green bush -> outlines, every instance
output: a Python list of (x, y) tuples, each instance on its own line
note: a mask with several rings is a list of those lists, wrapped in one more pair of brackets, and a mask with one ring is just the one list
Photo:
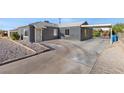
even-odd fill
[(100, 37), (100, 31), (93, 31), (93, 37)]
[(120, 23), (118, 24), (113, 25), (112, 29), (116, 32), (123, 32), (124, 28), (124, 24)]
[(18, 33), (19, 32), (13, 32), (11, 36), (12, 39), (15, 40), (19, 40), (20, 36)]

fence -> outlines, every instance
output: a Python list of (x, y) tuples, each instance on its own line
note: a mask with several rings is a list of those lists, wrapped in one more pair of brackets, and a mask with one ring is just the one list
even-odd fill
[(124, 38), (124, 32), (122, 33), (118, 33), (118, 35), (119, 39), (120, 39)]

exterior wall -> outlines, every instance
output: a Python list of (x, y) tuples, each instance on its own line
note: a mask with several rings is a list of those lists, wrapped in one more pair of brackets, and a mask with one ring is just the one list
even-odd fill
[(91, 28), (81, 28), (80, 38), (81, 37), (80, 39), (81, 41), (91, 39), (93, 36), (93, 29)]
[(36, 30), (35, 28), (35, 42), (41, 42), (42, 40), (42, 30)]
[[(29, 41), (30, 31), (29, 26), (24, 27), (18, 28), (18, 32), (20, 36), (20, 40), (22, 40)], [(27, 36), (25, 36), (25, 31), (27, 31)]]
[(124, 32), (120, 33), (117, 34), (119, 38), (120, 39), (124, 38)]
[[(24, 40), (30, 42), (35, 42), (35, 27), (33, 25), (29, 25), (24, 27), (18, 28), (18, 32), (20, 36), (20, 40)], [(27, 31), (27, 36), (25, 36), (25, 31)]]
[[(80, 40), (80, 27), (79, 26), (77, 27), (61, 27), (60, 30), (60, 38), (62, 38), (72, 40)], [(69, 29), (69, 35), (65, 35), (65, 30), (68, 29)]]
[(35, 42), (35, 27), (33, 25), (29, 25), (29, 42)]
[[(59, 29), (55, 27), (47, 27), (46, 29), (42, 30), (42, 41), (50, 40), (54, 39), (58, 39), (59, 37)], [(57, 31), (57, 35), (54, 35), (54, 29), (58, 30)]]

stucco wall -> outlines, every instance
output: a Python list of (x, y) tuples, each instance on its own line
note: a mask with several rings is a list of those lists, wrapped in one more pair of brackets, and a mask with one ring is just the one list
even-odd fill
[[(30, 33), (30, 31), (29, 26), (25, 26), (25, 27), (18, 28), (18, 32), (20, 36), (20, 40), (21, 38), (21, 36), (23, 36), (23, 40), (28, 41), (29, 41)], [(28, 36), (25, 36), (24, 30), (27, 31)]]
[(35, 28), (35, 32), (36, 36), (35, 34), (36, 38), (35, 36), (35, 42), (41, 42), (42, 40), (42, 30), (36, 30)]
[(29, 25), (29, 41), (31, 42), (35, 42), (35, 27), (33, 25)]
[[(59, 32), (58, 28), (52, 27), (47, 27), (46, 29), (42, 30), (42, 41), (50, 40), (54, 39), (58, 39), (59, 37)], [(57, 35), (55, 37), (54, 34), (54, 29), (57, 29)]]
[(81, 37), (80, 35), (81, 38), (80, 39), (81, 41), (91, 39), (93, 36), (93, 29), (91, 28), (81, 28), (81, 35), (80, 33)]
[[(64, 27), (60, 28), (60, 38), (68, 39), (73, 40), (80, 40), (80, 27), (79, 26), (77, 27)], [(69, 35), (65, 35), (65, 30), (68, 29), (69, 29)]]

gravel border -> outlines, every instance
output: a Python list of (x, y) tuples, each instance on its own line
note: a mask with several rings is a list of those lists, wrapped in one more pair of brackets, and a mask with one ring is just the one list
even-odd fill
[(47, 49), (41, 52), (35, 53), (36, 54), (27, 55), (23, 57), (11, 59), (4, 61), (0, 64), (0, 66), (11, 63), (15, 62), (19, 60), (20, 60), (31, 57), (37, 55), (42, 54), (40, 53), (44, 53), (50, 51), (51, 51), (51, 49)]
[(10, 39), (8, 40), (18, 45), (27, 49), (28, 50), (32, 51), (33, 53), (34, 54), (30, 54), (19, 57), (14, 58), (6, 60), (0, 63), (0, 66), (10, 63), (15, 62), (19, 60), (20, 60), (34, 56), (42, 53), (46, 53), (45, 52), (53, 50), (54, 49), (48, 46), (45, 46), (45, 44), (38, 44), (40, 45), (45, 48), (43, 49), (45, 50), (39, 51), (37, 52), (32, 49), (28, 48), (30, 47), (25, 46), (22, 44), (17, 42)]

